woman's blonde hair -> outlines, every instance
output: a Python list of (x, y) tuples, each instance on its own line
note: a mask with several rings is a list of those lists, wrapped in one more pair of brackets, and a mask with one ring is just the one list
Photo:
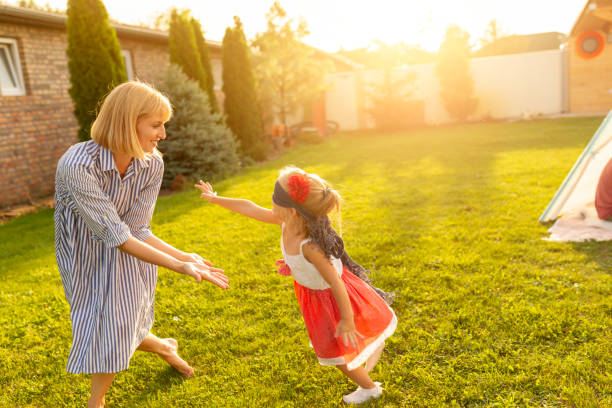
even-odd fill
[[(301, 205), (307, 208), (317, 217), (328, 214), (335, 209), (339, 211), (341, 204), (341, 197), (335, 189), (331, 188), (330, 184), (317, 175), (308, 173), (301, 169), (291, 166), (282, 169), (279, 176), (278, 181), (285, 191), (289, 191), (288, 186), (288, 182), (290, 177), (297, 174), (306, 176), (309, 183), (310, 191), (306, 199)], [(306, 225), (306, 220), (302, 219), (302, 225), (304, 232), (308, 232)]]
[[(172, 107), (167, 97), (146, 83), (138, 81), (129, 81), (115, 87), (106, 97), (91, 128), (91, 138), (100, 145), (110, 150), (138, 158), (144, 158), (145, 154), (138, 139), (136, 127), (139, 120), (150, 115), (160, 114), (165, 122), (169, 120), (172, 114)], [(154, 154), (160, 155), (156, 148)]]

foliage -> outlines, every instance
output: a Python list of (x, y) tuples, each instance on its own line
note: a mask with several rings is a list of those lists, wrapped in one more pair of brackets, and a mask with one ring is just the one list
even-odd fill
[(469, 34), (457, 26), (453, 25), (447, 29), (444, 40), (440, 47), (436, 69), (438, 77), (440, 81), (441, 89), (440, 93), (444, 106), (451, 117), (457, 120), (462, 121), (466, 120), (475, 110), (477, 105), (477, 100), (473, 96), (473, 79), (470, 72), (470, 61), (471, 49), (469, 43)]
[[(338, 188), (345, 202), (342, 212), (343, 234), (350, 256), (372, 270), (376, 285), (399, 293), (394, 308), (400, 322), (371, 377), (386, 388), (382, 398), (365, 405), (373, 407), (467, 407), (612, 407), (610, 390), (612, 305), (612, 247), (607, 242), (557, 243), (542, 240), (548, 229), (536, 221), (603, 118), (567, 118), (525, 122), (459, 125), (392, 133), (374, 132), (339, 134), (322, 145), (298, 147), (279, 159), (256, 166), (213, 186), (220, 195), (247, 198), (267, 208), (279, 168), (292, 163), (324, 177)], [(156, 235), (182, 250), (198, 252), (228, 273), (231, 288), (225, 291), (160, 268), (156, 294), (154, 335), (177, 338), (181, 354), (195, 369), (195, 376), (186, 381), (154, 354), (136, 352), (127, 370), (117, 374), (105, 401), (109, 407), (256, 407), (338, 407), (342, 396), (356, 387), (336, 370), (318, 365), (309, 342), (290, 279), (277, 274), (274, 261), (280, 257), (278, 226), (253, 221), (202, 201), (194, 190), (159, 198), (151, 226)], [(70, 310), (65, 300), (53, 250), (53, 212), (48, 210), (0, 225), (0, 377), (0, 407), (73, 407), (86, 405), (91, 377), (64, 372), (71, 341)]]
[(324, 76), (331, 66), (325, 60), (315, 58), (314, 50), (303, 43), (302, 39), (309, 34), (305, 20), (300, 19), (295, 25), (293, 19), (287, 17), (285, 11), (276, 0), (266, 16), (267, 22), (267, 28), (265, 32), (257, 34), (252, 44), (254, 48), (254, 70), (258, 83), (258, 87), (261, 104), (269, 113), (265, 114), (266, 119), (277, 116), (283, 124), (287, 124), (288, 116), (296, 112), (297, 108), (308, 102), (318, 98), (324, 87)]
[(382, 130), (394, 130), (405, 128), (411, 125), (423, 122), (422, 116), (422, 112), (418, 111), (418, 102), (411, 100), (414, 84), (416, 80), (416, 73), (413, 71), (409, 71), (398, 77), (397, 71), (387, 68), (382, 71), (382, 80), (371, 84), (367, 92), (370, 107), (367, 110), (368, 114), (375, 120), (377, 129)]
[[(66, 9), (60, 9), (52, 7), (48, 2), (43, 5), (39, 4), (33, 0), (20, 0), (17, 2), (17, 6), (36, 10), (41, 11), (54, 13), (61, 14), (66, 14)], [(0, 5), (4, 2), (0, 1)]]
[(67, 33), (68, 43), (67, 52), (71, 86), (69, 93), (74, 103), (74, 113), (79, 124), (78, 136), (81, 141), (90, 139), (90, 128), (96, 116), (98, 104), (113, 87), (127, 80), (126, 70), (119, 44), (115, 31), (109, 24), (108, 15), (103, 3), (99, 0), (69, 0), (67, 11)]
[(379, 40), (375, 40), (372, 45), (364, 48), (349, 50), (339, 50), (337, 54), (345, 57), (370, 69), (385, 69), (427, 63), (435, 62), (435, 54), (427, 51), (415, 45), (410, 45), (403, 42), (399, 42), (394, 44), (387, 44)]
[(236, 152), (237, 144), (231, 131), (223, 124), (221, 113), (211, 113), (207, 94), (199, 88), (197, 83), (186, 76), (178, 66), (171, 64), (160, 79), (159, 89), (167, 95), (173, 105), (174, 113), (167, 127), (167, 137), (160, 149), (163, 153), (165, 162), (164, 185), (167, 186), (180, 174), (189, 179), (209, 179), (233, 173), (239, 167), (239, 159)]
[(480, 40), (480, 44), (481, 48), (494, 43), (503, 37), (509, 35), (505, 29), (501, 27), (498, 20), (492, 19), (488, 24), (486, 28), (485, 32), (483, 36)]
[(205, 89), (208, 95), (210, 104), (213, 112), (219, 112), (219, 108), (214, 89), (214, 79), (211, 64), (208, 47), (206, 43), (200, 22), (196, 19), (192, 17), (190, 20), (193, 30), (197, 47), (200, 57), (201, 64), (205, 73), (206, 83), (206, 87)]
[(187, 76), (196, 82), (201, 89), (206, 92), (207, 88), (207, 81), (205, 69), (202, 65), (202, 59), (199, 52), (196, 37), (188, 10), (182, 10), (172, 9), (170, 17), (169, 32), (169, 43), (170, 63), (178, 65)]
[(257, 100), (257, 96), (248, 47), (246, 41), (241, 22), (238, 17), (234, 17), (235, 24), (234, 28), (228, 27), (223, 38), (223, 52), (222, 57), (223, 75), (224, 109), (226, 116), (226, 122), (240, 141), (242, 154), (257, 160), (262, 160), (267, 156), (268, 144), (264, 139), (261, 115)]

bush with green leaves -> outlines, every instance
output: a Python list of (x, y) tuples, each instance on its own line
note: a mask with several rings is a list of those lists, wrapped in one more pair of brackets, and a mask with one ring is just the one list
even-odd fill
[(393, 70), (387, 68), (382, 70), (379, 80), (370, 84), (366, 93), (369, 101), (369, 106), (366, 110), (369, 115), (373, 118), (376, 124), (376, 128), (380, 130), (395, 130), (408, 128), (412, 125), (423, 123), (424, 119), (424, 109), (418, 109), (419, 105), (422, 107), (412, 96), (416, 79), (416, 73), (413, 71)]
[(221, 177), (231, 174), (239, 168), (240, 162), (237, 152), (238, 144), (230, 129), (223, 122), (221, 114), (211, 112), (207, 94), (199, 87), (197, 83), (186, 76), (180, 67), (171, 63), (161, 76), (157, 85), (159, 90), (167, 95), (173, 106), (174, 111), (173, 116), (167, 125), (167, 139), (163, 141), (160, 149), (164, 156), (165, 167), (164, 180), (164, 186), (169, 186), (175, 178), (180, 174), (189, 179), (209, 179)]
[(67, 35), (68, 43), (67, 52), (71, 86), (69, 93), (74, 103), (74, 113), (80, 127), (78, 134), (80, 141), (90, 140), (90, 126), (95, 119), (99, 101), (115, 86), (127, 80), (126, 71), (118, 40), (114, 29), (110, 26), (107, 12), (103, 3), (99, 0), (69, 0), (67, 6)]
[(254, 76), (251, 67), (249, 51), (241, 22), (238, 17), (234, 17), (235, 28), (228, 27), (225, 33), (222, 52), (224, 105), (227, 123), (240, 141), (242, 154), (256, 160), (262, 160), (266, 158), (269, 146), (264, 137), (261, 115), (257, 100)]

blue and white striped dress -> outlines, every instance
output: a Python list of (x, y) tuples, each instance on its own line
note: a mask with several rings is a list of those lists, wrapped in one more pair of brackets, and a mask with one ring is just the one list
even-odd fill
[(150, 225), (164, 170), (163, 160), (155, 156), (132, 160), (123, 178), (119, 175), (111, 151), (92, 141), (72, 145), (58, 162), (56, 174), (55, 213), (55, 237), (56, 257), (70, 311), (72, 326), (72, 344), (66, 370), (72, 373), (113, 373), (127, 369), (131, 356), (150, 330), (154, 319), (154, 299), (157, 276), (157, 266), (142, 261), (116, 248), (132, 236), (144, 241), (152, 235)]

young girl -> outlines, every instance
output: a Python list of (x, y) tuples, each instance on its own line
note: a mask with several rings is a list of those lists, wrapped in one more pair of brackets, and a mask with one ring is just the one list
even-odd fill
[(377, 362), (384, 346), (384, 340), (393, 333), (397, 325), (396, 316), (387, 303), (391, 301), (391, 295), (372, 287), (364, 269), (349, 258), (344, 249), (343, 241), (333, 229), (327, 214), (340, 204), (340, 195), (318, 176), (290, 167), (283, 170), (274, 187), (273, 210), (262, 208), (250, 201), (217, 196), (210, 184), (202, 181), (194, 186), (202, 191), (201, 197), (230, 210), (263, 222), (278, 224), (282, 228), (281, 247), (284, 259), (280, 273), (287, 272), (293, 276), (296, 294), (311, 343), (321, 365), (334, 365), (359, 386), (356, 391), (343, 397), (346, 403), (358, 404), (381, 395), (383, 389), (369, 377), (369, 373)]

